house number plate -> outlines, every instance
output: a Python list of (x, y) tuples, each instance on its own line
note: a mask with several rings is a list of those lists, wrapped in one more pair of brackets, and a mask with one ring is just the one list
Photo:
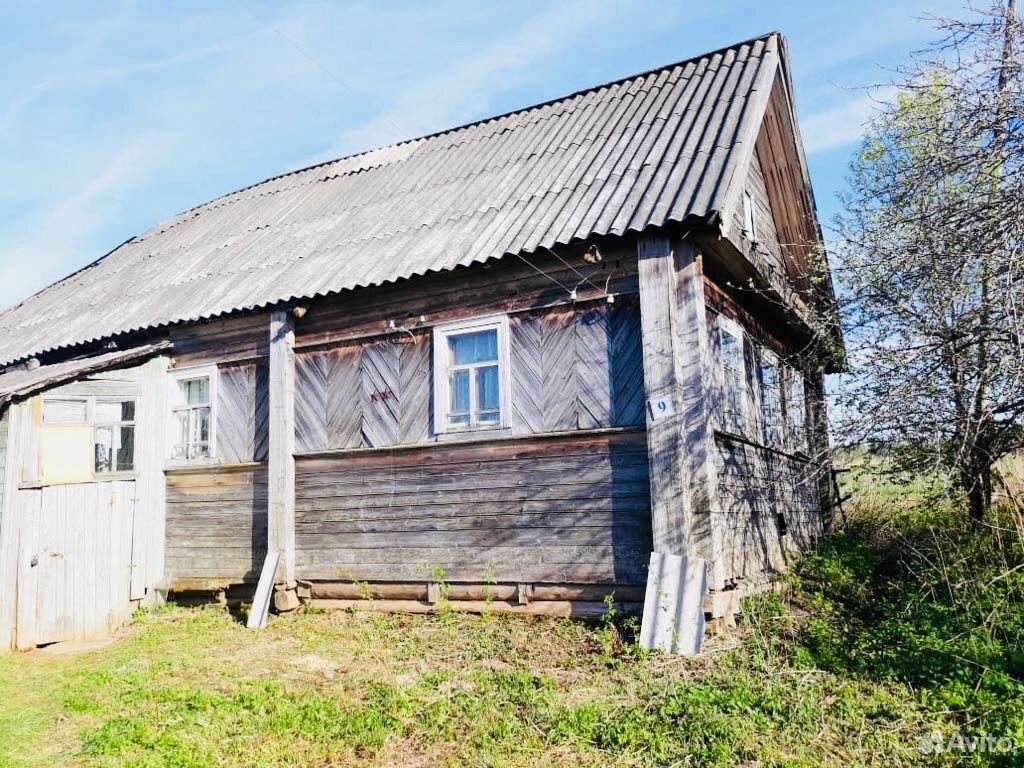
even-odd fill
[(673, 398), (666, 396), (667, 397), (652, 398), (648, 400), (648, 408), (653, 421), (668, 417), (674, 414), (674, 409)]

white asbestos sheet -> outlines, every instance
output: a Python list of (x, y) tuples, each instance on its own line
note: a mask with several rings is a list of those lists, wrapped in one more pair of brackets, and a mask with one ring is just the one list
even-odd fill
[(707, 567), (705, 559), (653, 552), (651, 556), (640, 637), (641, 647), (683, 655), (695, 655), (701, 652), (705, 635), (704, 598), (707, 593)]

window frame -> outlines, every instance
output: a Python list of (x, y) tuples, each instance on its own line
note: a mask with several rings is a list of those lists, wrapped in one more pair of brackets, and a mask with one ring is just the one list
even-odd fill
[[(808, 430), (807, 386), (806, 376), (800, 369), (790, 366), (788, 372), (786, 407), (786, 420), (787, 436), (790, 442), (794, 453), (810, 454), (810, 440)], [(793, 417), (797, 409), (801, 415), (799, 429)], [(795, 398), (794, 385), (799, 382), (800, 388), (800, 399)], [(793, 408), (798, 401), (800, 408)]]
[[(168, 371), (171, 386), (168, 399), (167, 420), (167, 441), (166, 453), (168, 464), (172, 466), (199, 466), (217, 462), (217, 430), (219, 369), (216, 364), (198, 365)], [(208, 377), (209, 383), (209, 402), (210, 416), (209, 439), (209, 455), (195, 458), (183, 457), (175, 457), (174, 453), (177, 442), (177, 414), (181, 411), (196, 407), (185, 404), (180, 382)]]
[[(41, 394), (38, 425), (45, 429), (78, 428), (88, 427), (91, 435), (90, 440), (92, 452), (89, 458), (90, 471), (94, 482), (110, 481), (136, 477), (138, 473), (137, 457), (138, 437), (138, 422), (140, 395), (112, 395), (70, 394), (60, 393), (52, 395)], [(97, 427), (117, 427), (131, 424), (135, 437), (132, 454), (132, 468), (124, 470), (113, 469), (106, 471), (97, 470), (95, 452)], [(131, 420), (98, 423), (96, 419), (96, 402), (113, 403), (123, 403), (129, 401), (133, 403), (136, 416)], [(70, 402), (83, 403), (85, 407), (85, 419), (80, 421), (47, 421), (46, 416), (46, 404), (53, 402)]]
[(754, 210), (754, 203), (753, 196), (749, 190), (743, 190), (742, 203), (743, 233), (746, 238), (751, 241), (756, 241), (756, 222)]
[[(748, 390), (745, 342), (745, 334), (739, 323), (733, 319), (719, 314), (717, 324), (718, 338), (718, 364), (722, 385), (722, 395), (720, 413), (722, 430), (743, 436), (749, 423), (749, 415), (746, 405), (749, 394)], [(724, 352), (724, 338), (727, 334), (737, 342), (740, 369), (736, 378), (739, 384), (737, 395), (738, 410), (734, 411), (728, 407), (729, 400), (728, 389), (730, 378), (727, 371), (726, 358)]]
[[(509, 320), (506, 314), (480, 317), (440, 324), (433, 328), (433, 430), (436, 435), (444, 435), (499, 431), (509, 429), (511, 378), (509, 335)], [(499, 419), (495, 422), (475, 422), (476, 381), (470, 383), (470, 423), (466, 425), (457, 425), (449, 423), (450, 383), (451, 368), (448, 356), (448, 339), (453, 336), (491, 330), (497, 331), (497, 355), (499, 406)]]
[[(779, 449), (784, 447), (786, 431), (786, 420), (784, 414), (784, 406), (785, 398), (782, 379), (782, 366), (777, 354), (767, 348), (761, 348), (758, 364), (758, 378), (761, 414), (762, 440), (766, 446)], [(765, 378), (765, 368), (771, 368), (774, 373), (774, 392), (769, 393)], [(774, 409), (773, 422), (769, 424), (768, 406), (769, 402), (768, 394), (774, 394)]]
[[(117, 429), (126, 426), (131, 426), (133, 435), (132, 454), (132, 467), (126, 470), (114, 469), (106, 471), (100, 471), (95, 468), (95, 454), (93, 457), (94, 475), (100, 477), (130, 474), (137, 472), (136, 459), (136, 448), (138, 444), (138, 425), (139, 399), (134, 396), (99, 395), (90, 398), (89, 409), (90, 421), (93, 432), (94, 453), (96, 441), (96, 433), (99, 428), (104, 427)], [(134, 413), (132, 420), (105, 421), (101, 423), (96, 419), (96, 404), (100, 402), (122, 404), (129, 401), (133, 403)], [(116, 451), (113, 458), (116, 465)]]

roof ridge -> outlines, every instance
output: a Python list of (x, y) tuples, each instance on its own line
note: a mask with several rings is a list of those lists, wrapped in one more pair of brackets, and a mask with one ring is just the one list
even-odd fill
[(554, 98), (430, 133), (375, 147), (277, 174), (218, 196), (182, 211), (163, 224), (157, 224), (154, 228), (172, 225), (175, 220), (232, 196), (280, 179), (321, 168), (348, 160), (352, 160), (375, 153), (438, 137), (550, 105), (666, 70), (705, 59), (761, 41), (766, 41), (774, 37), (783, 38), (779, 31), (774, 30), (753, 37), (663, 65), (574, 91)]

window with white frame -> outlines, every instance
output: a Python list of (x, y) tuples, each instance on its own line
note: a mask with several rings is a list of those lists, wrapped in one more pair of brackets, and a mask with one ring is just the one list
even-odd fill
[(791, 369), (789, 379), (789, 395), (787, 405), (790, 436), (794, 449), (806, 453), (808, 445), (806, 415), (805, 383), (803, 373), (796, 369)]
[(117, 399), (97, 398), (94, 403), (94, 421), (95, 472), (99, 474), (132, 471), (134, 466), (136, 402), (131, 399)]
[(499, 428), (505, 426), (508, 410), (508, 331), (507, 316), (467, 321), (438, 326), (434, 332), (434, 355), (435, 429), (438, 433), (463, 430)]
[(742, 210), (743, 220), (743, 233), (747, 239), (756, 240), (755, 226), (754, 205), (752, 195), (746, 191), (743, 194)]
[(43, 474), (69, 479), (73, 475), (81, 479), (91, 471), (85, 466), (87, 446), (92, 445), (91, 473), (96, 476), (134, 471), (136, 400), (132, 397), (90, 396), (86, 397), (44, 396), (42, 407), (42, 428), (45, 432), (41, 459), (43, 464), (66, 462), (69, 466), (68, 472), (50, 471)]
[(760, 366), (760, 388), (762, 417), (764, 441), (766, 445), (777, 447), (781, 445), (782, 439), (782, 416), (780, 375), (778, 359), (775, 354), (767, 350), (762, 350)]
[(746, 382), (742, 331), (739, 325), (729, 318), (719, 316), (718, 322), (721, 370), (723, 387), (723, 426), (727, 431), (742, 432), (746, 424), (744, 403), (746, 392)]
[(199, 461), (215, 457), (215, 417), (217, 370), (214, 365), (202, 368), (181, 370), (173, 373), (172, 397), (172, 433), (171, 458), (180, 461)]

